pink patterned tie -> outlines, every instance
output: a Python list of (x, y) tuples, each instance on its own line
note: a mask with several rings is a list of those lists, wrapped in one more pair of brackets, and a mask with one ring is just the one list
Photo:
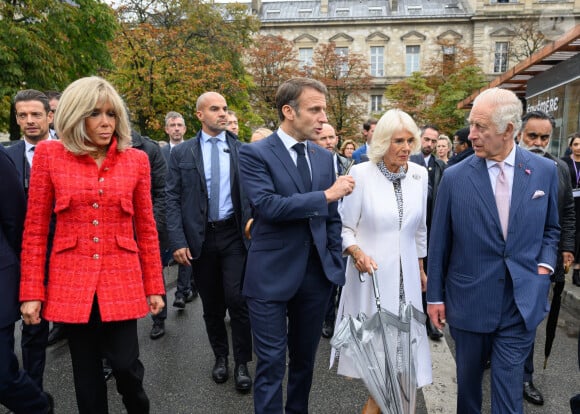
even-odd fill
[(495, 165), (499, 168), (499, 173), (496, 180), (495, 194), (495, 198), (498, 211), (503, 234), (505, 241), (507, 238), (509, 216), (510, 198), (510, 190), (508, 181), (504, 171), (504, 162), (499, 162)]

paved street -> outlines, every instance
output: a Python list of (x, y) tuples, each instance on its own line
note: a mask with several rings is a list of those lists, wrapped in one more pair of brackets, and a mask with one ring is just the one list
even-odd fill
[[(169, 310), (165, 336), (157, 341), (149, 340), (151, 322), (148, 317), (138, 322), (142, 359), (146, 369), (145, 386), (151, 401), (151, 413), (222, 414), (253, 413), (252, 395), (242, 395), (235, 391), (232, 378), (224, 384), (218, 385), (212, 381), (210, 372), (213, 364), (213, 359), (203, 325), (201, 303), (199, 299), (187, 305), (186, 311), (179, 312), (172, 308), (176, 267), (168, 269), (167, 277), (169, 288)], [(580, 376), (576, 360), (577, 340), (567, 335), (567, 329), (573, 331), (578, 325), (578, 318), (563, 310), (556, 340), (547, 369), (543, 371), (544, 325), (540, 325), (536, 348), (536, 368), (535, 383), (544, 394), (547, 403), (543, 408), (525, 404), (525, 414), (561, 414), (569, 412), (568, 399), (580, 390)], [(310, 403), (311, 414), (359, 414), (368, 394), (361, 382), (336, 375), (335, 370), (328, 370), (330, 348), (328, 340), (322, 338)], [(437, 373), (442, 378), (436, 379), (435, 384), (424, 389), (425, 397), (420, 391), (417, 413), (454, 413), (455, 389), (452, 339), (446, 334), (446, 341), (431, 344)], [(55, 396), (57, 413), (71, 414), (76, 412), (76, 407), (69, 354), (66, 342), (61, 342), (48, 349), (48, 360), (45, 378), (45, 388)], [(124, 412), (122, 403), (115, 389), (115, 380), (108, 382), (111, 414)], [(489, 374), (485, 376), (484, 407), (489, 407)], [(252, 362), (250, 368), (252, 375), (256, 365)], [(7, 411), (0, 409), (1, 414)]]

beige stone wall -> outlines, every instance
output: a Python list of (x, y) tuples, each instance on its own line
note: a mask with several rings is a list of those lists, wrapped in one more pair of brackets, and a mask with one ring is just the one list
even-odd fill
[[(307, 21), (263, 23), (260, 33), (279, 35), (294, 42), (297, 56), (299, 47), (315, 47), (320, 43), (327, 43), (332, 40), (340, 47), (348, 47), (350, 52), (364, 54), (370, 65), (370, 46), (385, 46), (385, 77), (375, 78), (375, 90), (372, 94), (380, 93), (389, 84), (405, 78), (405, 53), (407, 45), (419, 45), (421, 49), (421, 67), (432, 58), (441, 56), (441, 47), (437, 42), (443, 40), (450, 44), (458, 44), (472, 49), (479, 61), (484, 72), (490, 80), (499, 74), (494, 71), (495, 42), (510, 42), (511, 48), (516, 40), (514, 36), (514, 26), (521, 19), (545, 19), (548, 13), (566, 18), (565, 25), (580, 23), (580, 0), (556, 1), (534, 0), (519, 0), (513, 3), (497, 3), (490, 0), (466, 0), (469, 11), (472, 15), (447, 19), (434, 18), (369, 20), (316, 21), (311, 23)], [(517, 61), (511, 58), (508, 68), (515, 65)]]

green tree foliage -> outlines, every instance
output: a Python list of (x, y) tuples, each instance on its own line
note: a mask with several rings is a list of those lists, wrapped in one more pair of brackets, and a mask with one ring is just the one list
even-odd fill
[(437, 125), (442, 128), (441, 132), (450, 135), (459, 129), (465, 127), (465, 111), (456, 108), (458, 103), (486, 84), (485, 76), (478, 61), (471, 49), (456, 45), (452, 55), (446, 55), (442, 54), (433, 58), (427, 66), (426, 71), (428, 75), (428, 84), (434, 91), (433, 105), (428, 108), (426, 115), (429, 122)]
[(155, 1), (134, 0), (125, 3), (116, 10), (121, 26), (120, 34), (110, 44), (110, 51), (117, 69), (105, 74), (123, 95), (129, 107), (134, 124), (141, 133), (156, 139), (164, 138), (164, 116), (169, 111), (177, 111), (183, 115), (189, 130), (188, 135), (200, 127), (195, 114), (195, 103), (198, 96), (205, 91), (215, 91), (224, 95), (230, 108), (236, 110), (240, 123), (240, 136), (250, 136), (245, 124), (252, 116), (248, 102), (249, 80), (241, 60), (242, 50), (250, 44), (252, 34), (258, 29), (258, 21), (247, 13), (245, 8), (238, 4), (217, 5), (196, 0), (169, 1)]
[(433, 96), (434, 90), (427, 85), (427, 80), (421, 72), (413, 72), (411, 76), (405, 79), (387, 87), (385, 95), (389, 101), (385, 104), (386, 109), (397, 108), (409, 114), (414, 119), (417, 124), (425, 124), (428, 120), (427, 115), (429, 106)]
[(457, 109), (457, 104), (472, 93), (486, 84), (486, 80), (480, 65), (471, 50), (455, 45), (452, 54), (441, 54), (434, 57), (425, 67), (425, 72), (416, 72), (410, 77), (388, 87), (386, 91), (386, 96), (389, 101), (386, 107), (393, 108), (398, 108), (410, 114), (419, 126), (428, 123), (437, 125), (442, 129), (442, 133), (450, 134), (465, 126), (465, 111)]
[(97, 73), (100, 69), (112, 66), (106, 43), (113, 38), (116, 28), (116, 19), (110, 7), (100, 1), (92, 0), (27, 0), (1, 0), (0, 5), (0, 74), (0, 130), (6, 129), (10, 119), (9, 114), (11, 97), (19, 90), (29, 88), (44, 90), (54, 89), (61, 90), (77, 78)]

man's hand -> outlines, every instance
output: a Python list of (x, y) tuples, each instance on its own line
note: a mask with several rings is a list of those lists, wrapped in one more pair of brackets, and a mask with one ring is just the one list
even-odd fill
[(165, 305), (161, 295), (149, 295), (148, 298), (149, 308), (152, 315), (157, 315), (163, 309)]
[(42, 302), (40, 301), (26, 301), (21, 304), (21, 311), (23, 322), (27, 325), (35, 325), (41, 323), (40, 313)]
[(446, 323), (445, 308), (445, 304), (427, 304), (427, 312), (431, 321), (435, 327), (439, 329), (443, 329)]
[(538, 274), (547, 275), (551, 274), (551, 273), (550, 269), (547, 268), (542, 266), (538, 266)]
[(191, 264), (192, 257), (189, 248), (184, 247), (176, 250), (173, 253), (173, 257), (176, 262), (180, 264), (190, 266)]
[(339, 200), (345, 196), (351, 194), (355, 186), (355, 182), (353, 178), (348, 175), (343, 176), (339, 176), (331, 187), (327, 189), (324, 193), (328, 203), (331, 203)]
[(566, 266), (569, 267), (574, 263), (574, 254), (573, 254), (570, 252), (564, 251), (563, 253), (562, 251), (563, 264), (566, 268)]

